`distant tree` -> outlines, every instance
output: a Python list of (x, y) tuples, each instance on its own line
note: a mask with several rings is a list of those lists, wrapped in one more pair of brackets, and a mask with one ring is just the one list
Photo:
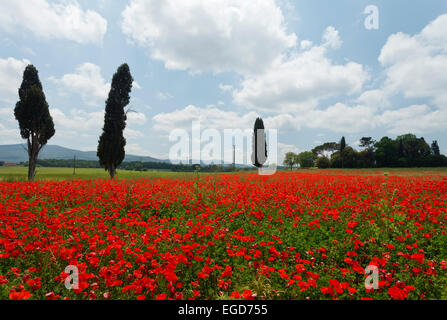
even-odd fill
[(320, 169), (326, 169), (330, 167), (330, 159), (325, 156), (321, 156), (323, 157), (319, 157), (316, 162), (316, 166)]
[(374, 152), (370, 149), (366, 149), (357, 153), (357, 157), (356, 166), (358, 168), (369, 168), (374, 167)]
[(373, 137), (362, 137), (360, 140), (360, 147), (368, 149), (373, 149), (376, 142), (376, 141), (371, 138)]
[(298, 163), (299, 163), (301, 168), (307, 168), (314, 167), (317, 157), (314, 153), (308, 151), (298, 154), (297, 157)]
[(377, 167), (395, 167), (399, 165), (399, 158), (398, 143), (388, 137), (383, 137), (380, 141), (375, 143), (375, 149), (376, 147), (375, 156), (377, 163)]
[(2, 161), (0, 161), (0, 166), (3, 166), (4, 164), (4, 162)]
[(341, 154), (340, 151), (336, 151), (338, 152), (333, 153), (330, 158), (330, 167), (333, 168), (342, 168)]
[(264, 131), (264, 124), (262, 118), (257, 118), (254, 125), (254, 128), (252, 144), (253, 151), (252, 154), (252, 162), (255, 167), (261, 168), (265, 163), (267, 159), (268, 153), (267, 155), (267, 150), (266, 135)]
[(290, 168), (291, 171), (296, 163), (296, 154), (292, 152), (289, 152), (285, 154), (285, 157), (283, 163), (286, 166)]
[(340, 142), (339, 147), (339, 151), (341, 152), (346, 148), (346, 144), (345, 137), (343, 136)]
[(125, 149), (126, 141), (123, 135), (123, 132), (126, 126), (127, 115), (124, 109), (130, 102), (130, 94), (132, 87), (133, 79), (127, 64), (124, 64), (119, 67), (112, 80), (111, 89), (106, 104), (104, 122), (103, 132), (99, 139), (97, 154), (101, 165), (105, 170), (109, 172), (111, 179), (114, 179), (117, 167), (121, 164), (125, 157)]
[(338, 143), (334, 142), (328, 142), (318, 146), (313, 149), (312, 150), (313, 153), (319, 156), (325, 156), (327, 152), (328, 153), (333, 153), (340, 149), (340, 145)]
[(362, 137), (360, 140), (360, 147), (364, 148), (366, 149), (358, 154), (359, 158), (359, 162), (358, 165), (363, 168), (372, 167), (374, 166), (375, 158), (375, 152), (374, 154), (375, 149), (375, 145), (376, 141), (371, 138), (373, 137)]
[(343, 136), (340, 142), (340, 147), (339, 149), (341, 157), (342, 168), (344, 168), (344, 165), (343, 152), (346, 147), (346, 144), (345, 137)]
[(345, 147), (341, 153), (342, 158), (343, 162), (343, 167), (346, 168), (355, 168), (357, 165), (358, 152), (351, 147)]
[(424, 166), (424, 158), (430, 155), (431, 151), (430, 146), (425, 142), (424, 138), (418, 138), (413, 134), (408, 134), (397, 137), (397, 140), (399, 144), (399, 150), (402, 143), (402, 155), (400, 155), (400, 166)]
[(437, 141), (436, 140), (432, 142), (431, 146), (431, 150), (433, 155), (438, 156), (440, 155), (440, 149)]
[(398, 153), (398, 157), (400, 158), (404, 157), (403, 141), (402, 139), (398, 139), (397, 142), (398, 140), (398, 150), (397, 148)]
[(19, 89), (19, 100), (16, 104), (14, 112), (16, 120), (19, 122), (21, 137), (27, 141), (27, 150), (29, 159), (28, 164), (28, 180), (33, 182), (39, 152), (55, 134), (54, 123), (49, 111), (49, 107), (39, 78), (37, 69), (32, 65), (28, 65), (24, 71), (22, 84)]

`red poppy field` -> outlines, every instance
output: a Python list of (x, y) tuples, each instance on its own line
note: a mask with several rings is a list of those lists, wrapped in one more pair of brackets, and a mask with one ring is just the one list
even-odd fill
[[(270, 177), (255, 174), (201, 175), (192, 179), (181, 180), (170, 178), (113, 181), (91, 180), (24, 182), (0, 182), (0, 299), (348, 299), (447, 299), (447, 175), (439, 172), (400, 172), (389, 175), (373, 172), (342, 173), (335, 171), (313, 173), (282, 172)], [(378, 288), (365, 289), (365, 267), (378, 266), (379, 274)], [(71, 264), (79, 269), (78, 289), (67, 290), (65, 268)]]

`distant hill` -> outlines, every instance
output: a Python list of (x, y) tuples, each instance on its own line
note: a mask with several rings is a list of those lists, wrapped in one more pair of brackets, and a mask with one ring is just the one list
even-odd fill
[[(63, 147), (55, 145), (48, 145), (43, 148), (39, 154), (39, 159), (48, 159), (67, 160), (72, 159), (76, 154), (76, 158), (80, 160), (98, 160), (96, 153), (96, 151), (82, 151)], [(19, 144), (14, 145), (0, 145), (0, 161), (9, 162), (15, 162), (15, 163), (28, 161), (28, 156), (25, 145)], [(135, 161), (148, 162), (171, 162), (168, 160), (162, 160), (146, 156), (140, 156), (127, 154), (124, 161), (129, 162)]]

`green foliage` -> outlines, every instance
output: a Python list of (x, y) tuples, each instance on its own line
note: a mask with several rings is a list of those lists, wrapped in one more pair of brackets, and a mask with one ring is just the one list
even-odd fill
[(319, 156), (324, 156), (326, 152), (327, 153), (331, 153), (335, 152), (340, 149), (340, 145), (338, 143), (334, 142), (328, 142), (318, 146), (313, 149), (312, 150), (313, 153)]
[(432, 142), (431, 148), (432, 154), (436, 156), (440, 156), (440, 149), (437, 141), (436, 140)]
[(288, 167), (292, 170), (293, 168), (293, 166), (297, 164), (296, 159), (297, 161), (297, 156), (296, 154), (292, 152), (287, 152), (289, 153), (286, 153), (283, 163), (284, 165)]
[(130, 103), (130, 94), (132, 87), (133, 79), (127, 64), (124, 64), (119, 67), (112, 80), (111, 89), (106, 104), (103, 132), (99, 139), (97, 154), (101, 165), (109, 172), (111, 178), (113, 179), (117, 168), (122, 162), (125, 156), (125, 149), (126, 141), (123, 135), (126, 124), (127, 117), (124, 108)]
[(319, 157), (316, 162), (316, 166), (320, 169), (326, 169), (330, 167), (330, 159), (328, 157), (322, 156), (323, 157)]
[(346, 144), (345, 137), (343, 136), (340, 142), (339, 147), (339, 151), (341, 152), (346, 148)]
[[(398, 137), (394, 140), (388, 137), (384, 137), (377, 142), (370, 137), (364, 137), (360, 139), (360, 147), (365, 149), (358, 151), (346, 145), (344, 137), (341, 140), (339, 145), (333, 142), (328, 142), (314, 148), (312, 152), (315, 156), (320, 155), (322, 156), (329, 152), (334, 151), (329, 158), (319, 158), (317, 162), (317, 167), (322, 168), (326, 168), (328, 161), (331, 168), (372, 168), (376, 167), (381, 168), (386, 167), (390, 168), (397, 167), (409, 168), (410, 167), (447, 167), (447, 157), (440, 154), (437, 141), (433, 141), (430, 147), (423, 138), (419, 138), (412, 134), (407, 134)], [(290, 166), (293, 157), (289, 154), (286, 156), (284, 164)], [(306, 167), (313, 166), (309, 163), (306, 163)]]
[(19, 124), (21, 137), (27, 141), (29, 160), (28, 180), (32, 181), (34, 178), (36, 163), (39, 153), (43, 146), (46, 145), (49, 139), (54, 136), (55, 132), (53, 120), (50, 114), (49, 109), (41, 83), (39, 79), (37, 69), (32, 65), (28, 65), (24, 71), (22, 84), (18, 91), (20, 100), (16, 104), (14, 111), (15, 117)]
[(301, 168), (307, 168), (314, 167), (317, 159), (317, 157), (314, 153), (307, 151), (299, 154), (298, 153), (297, 159), (298, 163), (299, 163)]
[(360, 140), (360, 147), (368, 149), (373, 149), (376, 141), (371, 138), (373, 137), (362, 137)]

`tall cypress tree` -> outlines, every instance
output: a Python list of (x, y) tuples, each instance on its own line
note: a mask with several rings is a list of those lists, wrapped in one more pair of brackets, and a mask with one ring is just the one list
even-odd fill
[(266, 135), (264, 131), (264, 124), (262, 118), (257, 118), (254, 125), (253, 141), (252, 142), (253, 146), (252, 161), (253, 165), (260, 168), (265, 164), (268, 155), (267, 152)]
[(127, 117), (124, 108), (130, 103), (130, 94), (132, 87), (133, 79), (128, 65), (124, 64), (119, 67), (112, 80), (111, 89), (106, 104), (104, 122), (103, 132), (99, 139), (97, 153), (100, 163), (110, 175), (111, 179), (114, 179), (117, 167), (121, 164), (125, 157), (125, 149), (126, 141), (123, 135), (126, 124)]
[(437, 140), (436, 140), (432, 142), (431, 149), (433, 154), (437, 156), (441, 155), (440, 154), (440, 150)]
[(27, 141), (27, 150), (29, 158), (28, 169), (28, 180), (33, 182), (34, 178), (38, 155), (42, 148), (55, 133), (53, 120), (49, 111), (49, 107), (44, 94), (41, 82), (40, 82), (37, 69), (32, 65), (28, 65), (24, 71), (22, 84), (18, 91), (20, 100), (16, 104), (14, 111), (15, 117), (19, 124), (21, 137)]
[(346, 148), (346, 144), (345, 137), (343, 136), (340, 142), (340, 155), (342, 163), (342, 168), (344, 168), (343, 153), (344, 149)]

